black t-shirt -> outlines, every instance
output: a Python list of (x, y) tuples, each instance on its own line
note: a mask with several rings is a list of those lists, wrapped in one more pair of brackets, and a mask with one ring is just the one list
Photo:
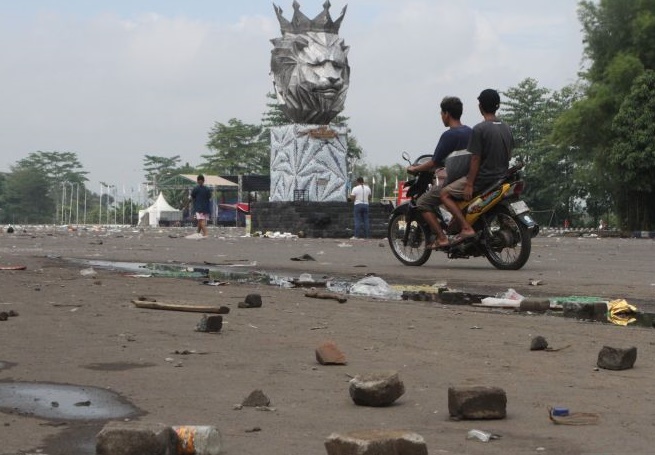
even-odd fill
[(500, 179), (505, 176), (509, 167), (509, 161), (511, 157), (511, 151), (514, 147), (514, 140), (510, 128), (504, 123), (500, 121), (484, 121), (474, 126), (470, 143), (468, 145), (468, 149), (472, 154), (480, 156), (480, 165), (474, 186), (475, 191), (478, 191)]

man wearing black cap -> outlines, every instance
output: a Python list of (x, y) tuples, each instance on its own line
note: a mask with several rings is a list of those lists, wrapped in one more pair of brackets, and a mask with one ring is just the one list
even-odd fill
[(496, 112), (500, 105), (500, 97), (497, 91), (492, 89), (484, 89), (478, 97), (480, 111), (484, 119), (483, 121), (474, 126), (472, 136), (467, 149), (472, 154), (468, 175), (443, 188), (440, 195), (441, 201), (456, 219), (460, 227), (460, 232), (451, 244), (460, 243), (467, 238), (473, 237), (475, 232), (456, 203), (454, 199), (470, 200), (474, 192), (480, 191), (505, 176), (508, 169), (514, 142), (510, 128), (496, 117)]

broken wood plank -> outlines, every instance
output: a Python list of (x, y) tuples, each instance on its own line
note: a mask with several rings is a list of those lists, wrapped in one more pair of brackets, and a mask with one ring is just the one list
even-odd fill
[(230, 311), (229, 307), (223, 306), (218, 307), (214, 306), (200, 305), (192, 305), (168, 303), (154, 301), (136, 300), (132, 300), (132, 302), (137, 308), (166, 310), (171, 311), (194, 312), (205, 313), (226, 314)]
[(329, 292), (307, 291), (304, 296), (308, 297), (322, 299), (331, 299), (336, 300), (340, 303), (345, 303), (347, 300), (347, 298), (340, 294)]

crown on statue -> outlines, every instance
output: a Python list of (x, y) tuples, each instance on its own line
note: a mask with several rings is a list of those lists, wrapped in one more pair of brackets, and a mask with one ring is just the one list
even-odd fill
[(327, 0), (323, 5), (323, 11), (313, 19), (310, 19), (300, 11), (300, 4), (294, 0), (293, 4), (294, 14), (291, 21), (284, 18), (282, 14), (283, 12), (282, 8), (274, 4), (273, 5), (283, 34), (288, 33), (299, 34), (311, 31), (338, 34), (341, 24), (346, 12), (347, 6), (344, 7), (339, 17), (333, 21), (330, 15), (329, 10), (331, 4)]

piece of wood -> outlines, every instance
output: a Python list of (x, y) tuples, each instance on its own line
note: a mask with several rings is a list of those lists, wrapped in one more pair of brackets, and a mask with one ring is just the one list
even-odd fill
[(347, 300), (347, 298), (340, 294), (328, 292), (309, 291), (305, 293), (306, 298), (307, 297), (322, 299), (331, 299), (336, 300), (340, 303), (345, 303)]
[(165, 310), (174, 311), (206, 313), (225, 314), (229, 313), (229, 307), (223, 306), (218, 307), (202, 305), (194, 305), (178, 304), (139, 300), (132, 300), (132, 303), (139, 308)]
[(27, 267), (24, 265), (8, 265), (4, 266), (0, 266), (0, 270), (25, 270)]

